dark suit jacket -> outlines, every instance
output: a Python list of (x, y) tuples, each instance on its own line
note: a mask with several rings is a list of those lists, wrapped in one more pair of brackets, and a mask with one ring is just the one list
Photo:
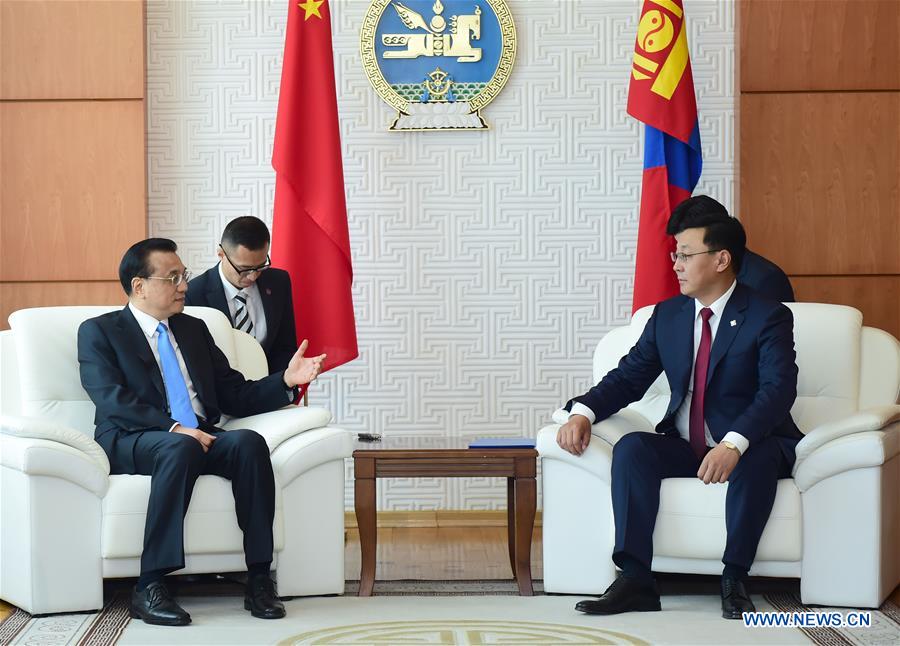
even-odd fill
[(791, 284), (788, 278), (778, 265), (759, 255), (749, 250), (746, 250), (740, 271), (737, 276), (738, 282), (754, 289), (770, 299), (782, 302), (793, 302), (795, 298)]
[[(788, 440), (784, 446), (793, 461), (793, 447), (802, 435), (790, 416), (790, 409), (796, 398), (798, 369), (795, 362), (792, 314), (788, 308), (738, 284), (727, 303), (711, 349), (705, 401), (705, 418), (713, 439), (719, 443), (728, 431), (738, 432), (749, 440), (750, 446), (768, 436), (775, 435)], [(576, 401), (588, 406), (599, 420), (605, 419), (643, 396), (661, 372), (665, 371), (671, 390), (671, 398), (665, 415), (656, 428), (656, 432), (678, 436), (674, 417), (686, 396), (692, 371), (695, 300), (681, 295), (659, 303), (636, 344), (612, 371), (587, 393), (570, 401), (567, 410)]]
[[(284, 370), (297, 349), (297, 344), (290, 276), (285, 270), (270, 268), (260, 274), (256, 282), (262, 301), (267, 330), (265, 340), (262, 346), (267, 358), (270, 373)], [(222, 312), (231, 320), (229, 309), (219, 273), (218, 264), (189, 282), (185, 301), (187, 305), (212, 307)]]
[[(134, 472), (133, 449), (136, 439), (145, 431), (168, 431), (176, 422), (171, 418), (162, 375), (145, 336), (127, 305), (123, 310), (108, 313), (82, 322), (78, 332), (78, 355), (82, 385), (96, 406), (95, 439), (110, 456)], [(289, 403), (282, 371), (257, 381), (246, 381), (242, 374), (231, 368), (225, 356), (218, 348), (204, 322), (184, 314), (177, 314), (169, 318), (170, 328), (176, 338), (194, 387), (206, 413), (205, 419), (200, 421), (200, 429), (213, 432), (222, 413), (240, 417), (276, 410)]]

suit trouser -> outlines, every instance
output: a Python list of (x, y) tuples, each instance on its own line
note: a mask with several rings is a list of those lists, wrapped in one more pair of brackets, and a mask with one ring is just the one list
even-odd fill
[[(134, 446), (135, 474), (151, 475), (151, 488), (147, 511), (141, 565), (141, 573), (157, 570), (174, 571), (184, 567), (184, 520), (197, 478), (201, 475), (217, 475), (231, 480), (238, 525), (243, 532), (244, 553), (247, 565), (269, 563), (273, 557), (273, 527), (275, 500), (274, 477), (268, 448), (263, 438), (251, 429), (213, 432), (216, 438), (208, 452), (204, 453), (201, 443), (192, 437), (177, 433), (153, 431), (143, 433)], [(125, 473), (115, 468), (121, 465), (111, 464), (112, 473)]]
[[(686, 441), (680, 437), (654, 433), (636, 432), (626, 435), (614, 446), (611, 475), (612, 502), (615, 521), (615, 543), (613, 559), (621, 568), (621, 555), (629, 555), (650, 570), (653, 552), (652, 538), (659, 506), (661, 479), (675, 477), (696, 477), (701, 462)], [(792, 462), (785, 455), (777, 438), (771, 436), (751, 445), (741, 457), (729, 477), (725, 504), (726, 548), (722, 559), (723, 563), (748, 570), (754, 560), (759, 542), (774, 503), (778, 479), (790, 477)]]

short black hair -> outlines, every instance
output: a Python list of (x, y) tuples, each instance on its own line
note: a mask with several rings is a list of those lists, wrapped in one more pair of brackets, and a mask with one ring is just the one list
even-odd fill
[(703, 242), (709, 249), (727, 249), (730, 253), (735, 275), (740, 271), (746, 248), (746, 234), (739, 220), (730, 216), (726, 208), (714, 199), (705, 195), (699, 195), (684, 200), (674, 209), (668, 222), (666, 232), (673, 236), (687, 229), (705, 228)]
[(153, 269), (149, 265), (149, 257), (151, 253), (156, 251), (171, 252), (177, 252), (177, 246), (175, 242), (169, 239), (161, 238), (149, 238), (133, 244), (125, 253), (120, 263), (119, 270), (119, 278), (125, 292), (129, 297), (132, 292), (131, 282), (134, 277), (149, 277)]
[(265, 223), (259, 218), (252, 216), (241, 216), (228, 223), (223, 232), (221, 242), (223, 247), (235, 248), (240, 245), (245, 247), (249, 250), (254, 251), (264, 248), (270, 241), (270, 233)]

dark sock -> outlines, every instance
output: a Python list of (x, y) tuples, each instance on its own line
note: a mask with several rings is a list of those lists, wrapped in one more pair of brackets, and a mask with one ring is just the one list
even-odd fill
[(725, 564), (722, 575), (723, 578), (730, 579), (737, 581), (742, 581), (746, 579), (748, 575), (748, 570), (731, 564)]
[(248, 578), (254, 577), (258, 575), (262, 575), (269, 576), (270, 574), (271, 562), (264, 563), (257, 563), (248, 565)]
[(616, 560), (618, 564), (621, 568), (624, 576), (632, 579), (644, 585), (653, 586), (653, 580), (651, 571), (638, 560), (626, 554), (620, 554)]
[(137, 591), (143, 591), (149, 584), (161, 581), (168, 572), (168, 570), (149, 570), (151, 571), (142, 572), (139, 577), (136, 586)]

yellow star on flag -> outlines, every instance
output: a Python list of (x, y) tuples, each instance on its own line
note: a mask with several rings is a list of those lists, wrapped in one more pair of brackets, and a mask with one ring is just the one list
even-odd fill
[(305, 11), (304, 21), (308, 20), (312, 15), (320, 19), (322, 18), (319, 12), (319, 8), (324, 2), (324, 0), (307, 0), (303, 3), (297, 5)]

